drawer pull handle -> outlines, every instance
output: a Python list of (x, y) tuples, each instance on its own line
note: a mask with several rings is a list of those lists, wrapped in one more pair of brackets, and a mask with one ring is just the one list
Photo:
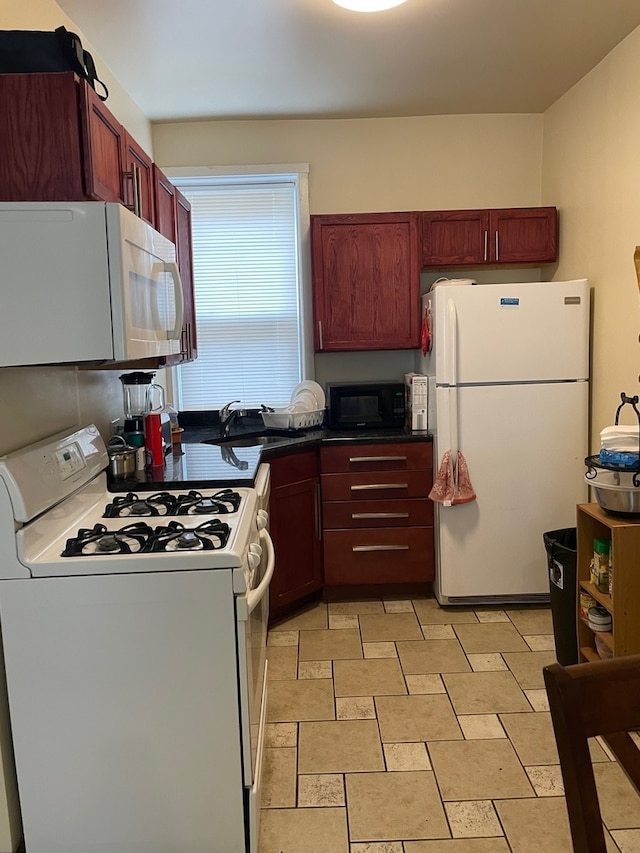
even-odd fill
[(349, 488), (353, 491), (384, 490), (389, 489), (408, 489), (408, 483), (383, 483), (381, 484), (371, 484), (353, 485)]
[(348, 458), (350, 463), (368, 462), (374, 462), (407, 461), (407, 457), (403, 455), (399, 456), (372, 456), (352, 457)]
[(352, 552), (368, 552), (409, 550), (409, 545), (364, 545), (362, 546), (352, 546)]
[(368, 513), (352, 513), (350, 517), (354, 520), (363, 519), (380, 519), (403, 518), (409, 518), (409, 512), (370, 512)]

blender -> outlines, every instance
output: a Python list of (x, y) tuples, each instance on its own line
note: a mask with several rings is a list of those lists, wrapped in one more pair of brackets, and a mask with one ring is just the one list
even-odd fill
[(161, 413), (165, 407), (164, 387), (153, 382), (155, 372), (136, 372), (124, 374), (119, 377), (123, 385), (124, 437), (129, 445), (135, 447), (146, 447), (151, 455), (151, 461), (153, 465), (163, 464), (163, 443), (160, 411)]

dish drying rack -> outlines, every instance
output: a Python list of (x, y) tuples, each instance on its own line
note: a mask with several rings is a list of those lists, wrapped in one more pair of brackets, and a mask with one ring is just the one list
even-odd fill
[[(632, 483), (634, 487), (640, 486), (640, 445), (639, 447), (639, 462), (634, 466), (629, 466), (619, 465), (602, 462), (598, 454), (585, 457), (584, 461), (588, 469), (586, 475), (587, 480), (594, 479), (597, 475), (597, 469), (607, 470), (616, 472), (633, 473)], [(640, 397), (637, 395), (630, 397), (623, 392), (620, 394), (621, 402), (617, 408), (614, 422), (617, 427), (619, 420), (620, 413), (625, 405), (630, 405), (635, 413), (638, 421), (639, 435), (640, 437), (640, 412), (637, 407)]]
[(299, 412), (290, 412), (276, 409), (271, 412), (261, 412), (261, 416), (265, 427), (270, 428), (299, 430), (321, 426), (324, 418), (325, 409), (321, 409)]

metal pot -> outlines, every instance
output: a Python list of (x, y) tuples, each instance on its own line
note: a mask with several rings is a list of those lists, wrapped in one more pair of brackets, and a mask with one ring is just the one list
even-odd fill
[(136, 460), (137, 448), (129, 446), (126, 441), (122, 436), (113, 436), (108, 443), (107, 450), (109, 458), (109, 464), (111, 475), (115, 478), (125, 478), (134, 474), (136, 470)]
[(615, 485), (610, 483), (598, 481), (591, 478), (585, 477), (585, 481), (593, 490), (596, 501), (603, 510), (609, 514), (616, 516), (628, 516), (635, 517), (640, 516), (640, 487), (635, 487), (631, 484), (625, 485)]

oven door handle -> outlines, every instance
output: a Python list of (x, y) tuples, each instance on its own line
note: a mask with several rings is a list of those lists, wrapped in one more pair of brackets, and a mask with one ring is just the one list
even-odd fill
[(274, 573), (275, 565), (275, 554), (273, 544), (267, 529), (260, 530), (260, 538), (267, 551), (267, 566), (263, 577), (259, 585), (254, 589), (247, 591), (246, 598), (248, 613), (251, 613), (262, 599), (264, 595), (268, 593), (268, 588)]

